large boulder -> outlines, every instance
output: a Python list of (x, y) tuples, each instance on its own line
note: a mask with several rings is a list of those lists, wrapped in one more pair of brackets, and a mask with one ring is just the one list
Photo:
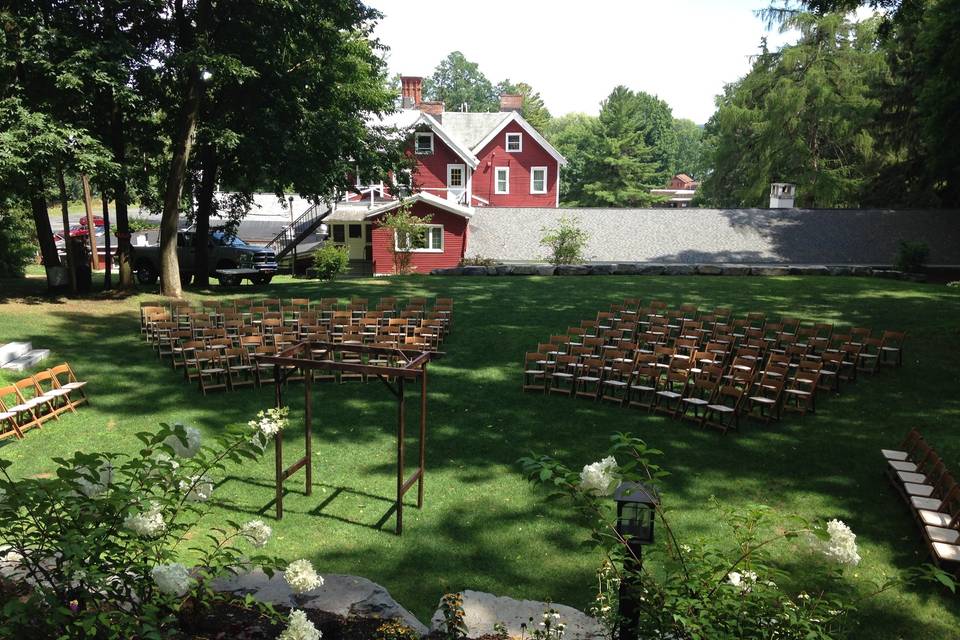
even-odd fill
[(430, 275), (461, 275), (462, 271), (462, 267), (453, 267), (451, 268), (437, 268), (430, 271)]
[(694, 275), (696, 271), (694, 265), (664, 265), (662, 273), (665, 275)]
[(645, 265), (640, 268), (640, 275), (663, 275), (665, 272), (665, 267), (662, 265)]
[(570, 276), (589, 275), (591, 267), (584, 265), (559, 265), (555, 267), (554, 274), (558, 276)]
[(830, 275), (829, 267), (817, 265), (806, 265), (802, 266), (790, 266), (790, 275), (819, 275), (821, 276)]
[(831, 276), (848, 276), (853, 275), (853, 271), (852, 267), (839, 265), (837, 266), (831, 266), (827, 268)]
[(695, 267), (697, 274), (702, 275), (722, 275), (723, 269), (720, 265), (710, 264), (700, 264)]
[(637, 275), (641, 273), (642, 267), (636, 263), (619, 263), (615, 265), (615, 273), (618, 275)]
[(323, 586), (295, 597), (280, 572), (269, 578), (260, 568), (250, 572), (227, 578), (214, 580), (213, 589), (240, 597), (250, 594), (258, 601), (279, 606), (304, 609), (314, 609), (345, 617), (361, 617), (381, 619), (400, 619), (423, 636), (429, 630), (408, 611), (396, 602), (383, 587), (365, 578), (347, 575), (325, 574)]
[(595, 264), (589, 266), (589, 275), (612, 275), (616, 269), (616, 265), (612, 264)]
[(768, 266), (764, 267), (751, 267), (751, 275), (760, 276), (784, 276), (790, 274), (790, 267), (772, 266)]
[(492, 267), (488, 267), (488, 275), (504, 276), (508, 275), (512, 275), (515, 267), (511, 265), (497, 265)]
[(869, 277), (874, 275), (874, 271), (871, 267), (867, 266), (855, 266), (851, 268), (851, 274), (855, 276), (865, 276)]
[(721, 275), (730, 276), (746, 276), (751, 274), (751, 267), (744, 265), (725, 265), (721, 267)]
[(527, 264), (525, 265), (513, 265), (511, 275), (525, 276), (538, 275), (538, 265)]
[(544, 276), (550, 276), (555, 275), (555, 267), (551, 265), (537, 265), (536, 267), (537, 275)]
[(461, 275), (470, 276), (484, 276), (488, 274), (488, 268), (483, 266), (466, 266), (461, 268)]
[[(469, 638), (495, 634), (494, 625), (499, 622), (504, 625), (510, 637), (530, 637), (533, 629), (538, 628), (545, 612), (550, 609), (556, 610), (560, 616), (559, 621), (566, 626), (564, 636), (565, 640), (600, 640), (606, 637), (600, 624), (593, 618), (578, 610), (568, 606), (528, 600), (517, 600), (476, 591), (468, 590), (462, 592), (466, 627)], [(439, 607), (431, 619), (431, 631), (442, 629), (444, 619), (442, 611)]]

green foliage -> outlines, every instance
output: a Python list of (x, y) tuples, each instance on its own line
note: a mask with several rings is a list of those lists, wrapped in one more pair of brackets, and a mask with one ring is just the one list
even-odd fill
[(586, 261), (583, 252), (589, 240), (589, 234), (580, 225), (579, 219), (563, 215), (556, 228), (543, 228), (540, 244), (548, 248), (551, 254), (546, 258), (552, 265), (563, 265), (578, 264)]
[(898, 270), (906, 272), (917, 272), (922, 271), (929, 257), (930, 251), (929, 247), (925, 242), (919, 241), (901, 241), (894, 261), (894, 265)]
[[(269, 574), (283, 562), (255, 551), (267, 541), (248, 537), (246, 526), (228, 519), (201, 538), (193, 535), (194, 526), (210, 510), (204, 506), (215, 486), (212, 475), (225, 472), (226, 464), (259, 460), (267, 437), (249, 430), (227, 430), (211, 444), (200, 444), (199, 434), (180, 425), (161, 424), (159, 431), (136, 433), (142, 448), (134, 455), (100, 452), (55, 459), (56, 469), (51, 477), (14, 480), (10, 474), (11, 461), (0, 461), (0, 537), (6, 546), (6, 560), (35, 585), (23, 598), (12, 598), (2, 605), (0, 633), (3, 637), (98, 637), (102, 638), (167, 637), (177, 634), (179, 613), (187, 607), (203, 608), (225, 597), (212, 589), (211, 580), (259, 565)], [(198, 565), (188, 575), (180, 564), (181, 579), (172, 587), (159, 576), (188, 551), (198, 559)]]
[(349, 267), (349, 249), (344, 246), (339, 246), (330, 242), (326, 242), (314, 252), (313, 265), (317, 278), (324, 281), (331, 281), (337, 276), (346, 272)]
[[(852, 564), (860, 562), (854, 540), (842, 524), (811, 522), (796, 516), (782, 518), (768, 507), (756, 505), (741, 509), (727, 509), (711, 498), (710, 507), (727, 531), (719, 544), (681, 544), (659, 501), (655, 506), (655, 525), (660, 528), (659, 542), (645, 548), (644, 557), (657, 563), (657, 571), (645, 570), (629, 540), (617, 527), (616, 507), (610, 496), (620, 482), (639, 483), (655, 490), (667, 473), (652, 461), (661, 454), (630, 434), (614, 434), (606, 459), (577, 473), (549, 456), (532, 456), (519, 459), (525, 475), (534, 483), (551, 488), (554, 497), (569, 503), (589, 530), (589, 542), (604, 558), (598, 606), (608, 627), (616, 623), (611, 620), (619, 593), (632, 592), (639, 610), (639, 637), (697, 638), (758, 640), (764, 638), (824, 640), (846, 637), (851, 632), (846, 615), (855, 608), (834, 594), (845, 590), (841, 568), (826, 565), (827, 558)], [(804, 563), (821, 565), (827, 584), (810, 592), (790, 593), (778, 584), (789, 576), (777, 566), (775, 551), (787, 542), (789, 555), (801, 554)], [(874, 586), (874, 594), (922, 579), (954, 587), (954, 580), (944, 572), (931, 566), (904, 571), (901, 575)], [(619, 581), (612, 579), (612, 572), (618, 572)], [(836, 553), (838, 546), (850, 555)], [(597, 468), (604, 469), (598, 481)]]
[(440, 629), (441, 637), (445, 640), (459, 640), (467, 637), (467, 629), (465, 621), (465, 613), (463, 607), (463, 600), (462, 593), (448, 593), (444, 594), (441, 600), (440, 607), (443, 619)]
[(534, 90), (531, 85), (524, 82), (514, 84), (507, 80), (499, 82), (496, 88), (497, 95), (508, 94), (518, 94), (523, 97), (522, 106), (520, 113), (525, 120), (543, 135), (551, 121), (552, 117), (539, 93)]
[(569, 162), (563, 169), (563, 175), (560, 181), (560, 201), (563, 206), (577, 206), (589, 200), (583, 188), (586, 181), (590, 160), (590, 152), (593, 146), (597, 122), (596, 116), (579, 113), (572, 113), (552, 119), (544, 132), (545, 137)]
[(432, 75), (424, 80), (423, 92), (426, 100), (444, 101), (448, 110), (459, 111), (465, 103), (471, 112), (494, 112), (499, 110), (499, 97), (492, 83), (479, 69), (478, 64), (470, 61), (459, 51), (454, 51), (440, 62)]
[(422, 225), (429, 224), (432, 219), (432, 215), (415, 216), (411, 211), (409, 206), (402, 206), (384, 215), (380, 224), (391, 231), (391, 240), (390, 249), (394, 265), (394, 273), (401, 275), (411, 273), (412, 249), (424, 246), (426, 235), (426, 228)]
[(497, 261), (491, 258), (487, 258), (478, 254), (472, 257), (465, 257), (460, 262), (460, 266), (481, 266), (486, 267), (496, 265)]
[(703, 139), (703, 128), (691, 120), (683, 119), (674, 119), (673, 124), (674, 135), (676, 142), (676, 150), (671, 171), (672, 174), (685, 173), (696, 180), (702, 179), (708, 171), (705, 145)]
[(20, 277), (24, 275), (26, 266), (33, 261), (37, 253), (37, 249), (32, 221), (28, 213), (19, 208), (11, 206), (11, 201), (0, 204), (0, 277)]

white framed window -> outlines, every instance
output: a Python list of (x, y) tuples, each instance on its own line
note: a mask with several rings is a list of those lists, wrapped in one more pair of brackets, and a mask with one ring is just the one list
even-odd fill
[(497, 167), (495, 170), (495, 181), (494, 190), (495, 194), (509, 194), (509, 167)]
[(418, 155), (431, 155), (434, 151), (434, 137), (432, 132), (419, 132), (415, 134), (415, 153)]
[(506, 151), (514, 153), (522, 151), (522, 133), (506, 133), (505, 146)]
[(547, 194), (547, 167), (532, 167), (530, 177), (530, 194)]
[(443, 225), (435, 224), (416, 225), (424, 230), (417, 240), (412, 244), (409, 237), (401, 238), (395, 231), (395, 246), (401, 251), (432, 253), (439, 253), (443, 252)]

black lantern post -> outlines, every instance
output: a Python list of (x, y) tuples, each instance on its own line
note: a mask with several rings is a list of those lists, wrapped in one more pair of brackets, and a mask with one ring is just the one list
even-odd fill
[(624, 568), (619, 591), (620, 640), (637, 640), (639, 629), (639, 577), (642, 564), (642, 547), (653, 543), (656, 508), (659, 503), (659, 499), (655, 491), (640, 483), (624, 482), (613, 492), (617, 508), (616, 531), (624, 539), (629, 550), (624, 559)]

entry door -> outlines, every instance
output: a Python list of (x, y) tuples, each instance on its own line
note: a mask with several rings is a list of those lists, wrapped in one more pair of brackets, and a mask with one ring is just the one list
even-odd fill
[(367, 224), (362, 222), (352, 222), (347, 224), (346, 235), (346, 245), (349, 250), (349, 256), (351, 260), (365, 260), (366, 231), (368, 233)]
[(464, 204), (466, 187), (465, 165), (461, 164), (448, 164), (447, 169), (447, 199)]

